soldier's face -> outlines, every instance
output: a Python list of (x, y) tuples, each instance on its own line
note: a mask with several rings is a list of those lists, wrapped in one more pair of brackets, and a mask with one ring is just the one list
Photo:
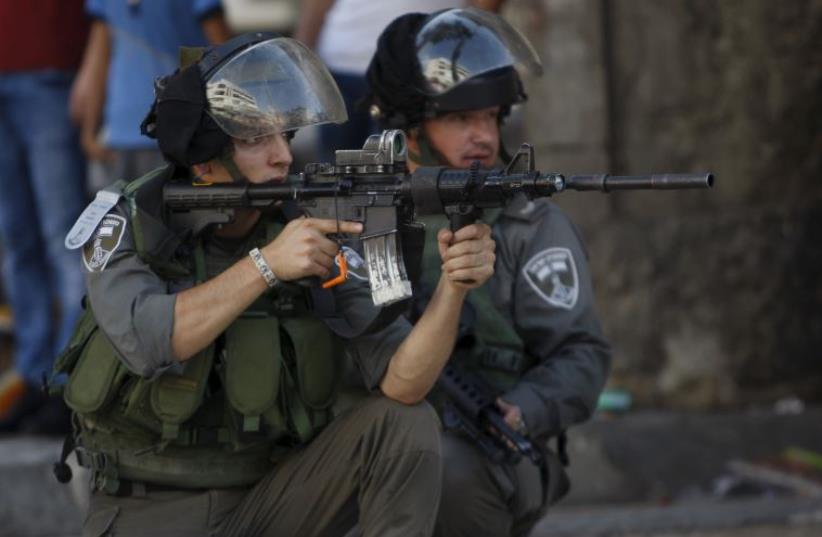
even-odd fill
[(234, 162), (242, 173), (253, 183), (262, 183), (273, 180), (278, 182), (285, 179), (293, 159), (290, 151), (290, 147), (285, 135), (281, 134), (258, 137), (252, 140), (233, 139), (234, 147)]
[[(293, 159), (287, 139), (282, 133), (261, 137), (251, 140), (232, 139), (234, 147), (232, 157), (234, 162), (244, 176), (252, 183), (262, 183), (270, 181), (283, 181), (286, 177)], [(231, 174), (217, 159), (209, 162), (208, 168), (205, 172), (201, 169), (196, 172), (210, 182), (232, 182)]]
[(427, 120), (422, 124), (428, 139), (434, 149), (445, 158), (447, 165), (458, 168), (468, 168), (474, 161), (479, 160), (484, 168), (494, 166), (498, 157), (500, 135), (498, 120), (501, 108), (497, 106), (473, 111), (453, 112)]

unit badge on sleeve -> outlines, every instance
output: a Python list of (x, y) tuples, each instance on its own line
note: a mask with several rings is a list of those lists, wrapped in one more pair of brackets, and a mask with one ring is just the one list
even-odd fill
[(86, 267), (90, 272), (98, 272), (103, 270), (114, 252), (120, 244), (126, 228), (126, 219), (120, 215), (110, 214), (104, 217), (97, 228), (94, 239), (86, 243), (83, 248), (83, 260)]
[(553, 247), (535, 254), (525, 265), (522, 270), (527, 281), (540, 297), (550, 304), (565, 309), (573, 309), (577, 301), (579, 293), (579, 281), (576, 265), (571, 251), (567, 248)]

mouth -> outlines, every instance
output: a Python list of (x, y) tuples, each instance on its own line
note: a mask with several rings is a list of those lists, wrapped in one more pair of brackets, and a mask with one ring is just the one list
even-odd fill
[(488, 159), (492, 157), (491, 153), (481, 152), (483, 153), (474, 153), (467, 155), (462, 158), (463, 161), (469, 164), (475, 161), (479, 161), (484, 164), (488, 164)]

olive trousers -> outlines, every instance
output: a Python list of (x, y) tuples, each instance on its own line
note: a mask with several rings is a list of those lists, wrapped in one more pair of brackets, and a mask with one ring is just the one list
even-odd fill
[(117, 497), (94, 492), (83, 530), (83, 537), (116, 536), (201, 536), (228, 537), (273, 536), (323, 536), (344, 535), (358, 520), (365, 537), (431, 536), (439, 503), (442, 473), (438, 419), (429, 404), (404, 405), (374, 394), (339, 416), (306, 446), (290, 454), (251, 488), (199, 490), (154, 490), (149, 486), (142, 496)]
[(544, 470), (533, 464), (530, 460), (523, 458), (516, 464), (495, 464), (470, 440), (456, 433), (446, 431), (442, 436), (442, 449), (444, 470), (441, 503), (434, 533), (435, 537), (521, 537), (529, 534), (534, 526), (545, 514), (549, 506), (568, 492), (569, 484), (566, 474), (555, 454), (549, 450), (545, 450), (546, 466)]

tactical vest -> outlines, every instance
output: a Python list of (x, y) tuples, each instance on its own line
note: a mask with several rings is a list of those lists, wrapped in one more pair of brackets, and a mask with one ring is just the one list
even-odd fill
[[(483, 285), (469, 293), (460, 324), (460, 336), (452, 360), (461, 370), (475, 373), (501, 394), (513, 388), (524, 373), (536, 363), (536, 359), (526, 353), (524, 343), (513, 327), (511, 321), (494, 304), (487, 286)], [(448, 226), (448, 220), (442, 216), (428, 216), (419, 218), (426, 226), (426, 243), (423, 256), (423, 292), (435, 289), (440, 273), (441, 261), (438, 250), (436, 236), (439, 229)], [(483, 221), (492, 226), (499, 220), (502, 210), (486, 210)]]
[[(114, 494), (124, 479), (185, 488), (219, 488), (250, 485), (259, 480), (286, 451), (309, 440), (328, 423), (335, 395), (340, 346), (331, 331), (312, 312), (311, 302), (302, 287), (270, 292), (257, 299), (213, 344), (180, 365), (180, 371), (163, 372), (156, 378), (143, 378), (128, 371), (98, 325), (90, 308), (86, 309), (68, 345), (56, 362), (55, 372), (69, 374), (63, 396), (74, 413), (75, 438), (79, 463), (94, 470), (96, 488)], [(204, 281), (209, 260), (202, 243), (196, 238), (181, 238), (165, 226), (159, 196), (171, 170), (161, 168), (127, 185), (123, 191), (130, 215), (138, 255), (160, 276), (167, 279), (195, 276), (197, 281)], [(262, 247), (280, 232), (282, 225), (268, 222), (257, 227), (264, 230), (253, 234), (247, 248)]]

